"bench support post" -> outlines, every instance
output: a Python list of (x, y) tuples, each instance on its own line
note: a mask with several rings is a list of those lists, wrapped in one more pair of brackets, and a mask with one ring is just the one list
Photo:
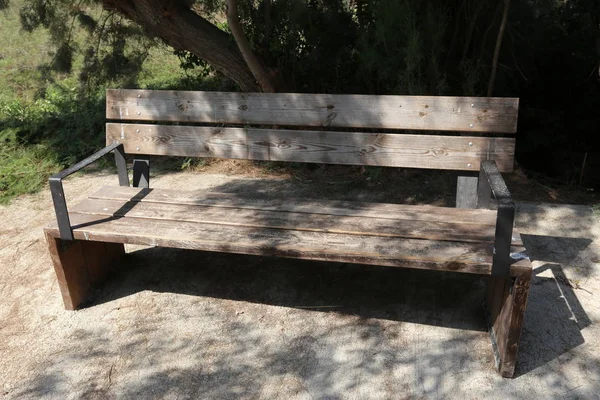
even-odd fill
[(525, 269), (519, 276), (506, 278), (496, 277), (490, 277), (487, 286), (487, 312), (490, 332), (497, 370), (503, 377), (512, 378), (514, 374), (520, 338), (531, 280), (532, 273), (531, 268)]
[(477, 199), (478, 177), (475, 175), (460, 175), (457, 179), (456, 207), (457, 208), (467, 208), (472, 209), (477, 207)]
[(149, 172), (149, 158), (144, 158), (140, 157), (133, 160), (133, 187), (149, 188), (149, 179), (150, 181)]
[(85, 241), (78, 240), (66, 241), (46, 233), (46, 238), (51, 258), (53, 262), (65, 308), (69, 310), (75, 310), (88, 301), (94, 288), (103, 282), (110, 271), (118, 265), (119, 259), (125, 252), (123, 244)]

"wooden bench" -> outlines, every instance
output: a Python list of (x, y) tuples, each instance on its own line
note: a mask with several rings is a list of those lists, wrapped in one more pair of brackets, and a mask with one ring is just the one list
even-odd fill
[[(513, 230), (515, 207), (500, 173), (513, 170), (518, 98), (489, 98), (297, 94), (277, 94), (127, 90), (107, 90), (106, 148), (49, 179), (58, 222), (44, 229), (66, 309), (76, 309), (87, 301), (93, 287), (97, 287), (124, 252), (124, 244), (133, 244), (434, 270), (488, 276), (487, 304), (493, 348), (499, 372), (508, 378), (513, 375), (532, 270), (518, 233)], [(196, 191), (149, 189), (149, 155), (204, 157), (437, 169), (462, 171), (457, 190), (461, 208), (297, 199), (246, 198), (240, 195)], [(111, 152), (115, 155), (120, 186), (102, 187), (82, 202), (67, 209), (62, 179)], [(130, 188), (125, 154), (133, 155), (133, 184)]]

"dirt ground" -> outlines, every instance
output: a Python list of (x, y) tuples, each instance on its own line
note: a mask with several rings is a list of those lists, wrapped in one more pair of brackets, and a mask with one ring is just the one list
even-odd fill
[[(535, 266), (515, 380), (502, 379), (494, 370), (492, 352), (482, 309), (483, 282), (472, 276), (375, 267), (128, 246), (124, 265), (97, 293), (92, 306), (76, 312), (64, 310), (41, 228), (54, 217), (48, 191), (20, 198), (0, 210), (0, 398), (97, 399), (403, 399), (459, 398), (464, 399), (600, 399), (600, 220), (589, 207), (520, 203), (517, 223)], [(209, 189), (231, 192), (244, 191), (309, 196), (317, 192), (315, 183), (273, 178), (252, 179), (215, 174), (181, 173), (153, 177), (151, 187)], [(106, 184), (116, 183), (115, 175), (99, 172), (70, 178), (65, 186), (70, 203)], [(362, 193), (333, 185), (327, 197), (384, 200), (395, 188)]]

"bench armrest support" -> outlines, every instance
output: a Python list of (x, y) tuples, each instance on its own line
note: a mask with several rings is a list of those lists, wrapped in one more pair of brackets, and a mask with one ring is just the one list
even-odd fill
[(120, 186), (129, 186), (129, 182), (126, 165), (124, 149), (123, 145), (118, 143), (113, 143), (74, 165), (50, 177), (49, 182), (52, 197), (61, 239), (64, 240), (73, 240), (73, 234), (69, 218), (67, 206), (62, 183), (63, 179), (72, 174), (95, 162), (102, 157), (109, 153), (114, 151)]
[(497, 216), (494, 245), (492, 271), (490, 275), (508, 277), (510, 269), (510, 253), (515, 215), (515, 204), (503, 178), (497, 167), (495, 161), (482, 161), (480, 170), (477, 207), (480, 208), (490, 208), (490, 203), (491, 195), (493, 195), (497, 202)]

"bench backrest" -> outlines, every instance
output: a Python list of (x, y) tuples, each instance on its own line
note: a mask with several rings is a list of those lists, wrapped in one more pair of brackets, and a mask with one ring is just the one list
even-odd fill
[[(106, 143), (122, 142), (128, 154), (227, 158), (261, 160), (424, 168), (479, 171), (481, 160), (495, 160), (500, 171), (513, 171), (515, 138), (506, 136), (516, 132), (519, 99), (509, 98), (301, 94), (289, 93), (248, 93), (130, 90), (107, 90), (106, 117), (111, 120), (106, 127)], [(422, 134), (418, 131), (436, 131), (436, 134)], [(409, 130), (406, 134), (390, 130)]]

